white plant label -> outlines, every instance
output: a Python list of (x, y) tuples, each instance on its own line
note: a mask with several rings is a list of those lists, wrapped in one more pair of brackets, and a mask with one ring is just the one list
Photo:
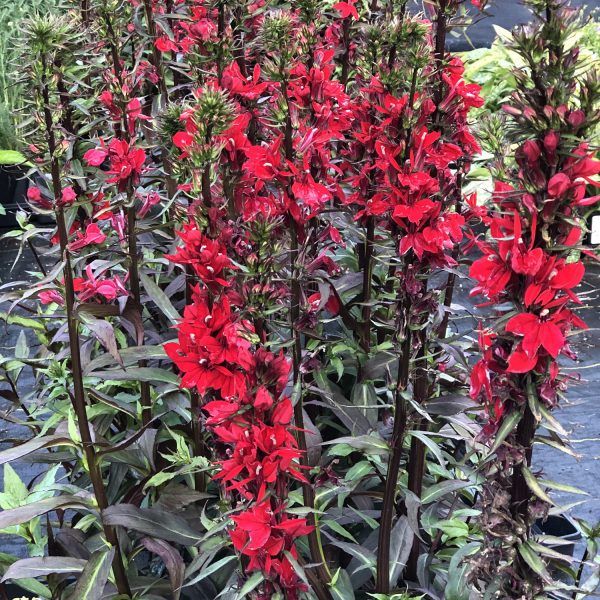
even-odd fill
[(592, 217), (591, 228), (591, 244), (593, 245), (600, 244), (600, 215), (595, 215)]

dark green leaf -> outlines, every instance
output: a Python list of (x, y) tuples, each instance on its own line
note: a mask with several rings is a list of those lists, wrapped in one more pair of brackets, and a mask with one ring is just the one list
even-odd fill
[(180, 320), (180, 315), (174, 307), (169, 299), (159, 286), (149, 277), (144, 273), (140, 273), (140, 278), (141, 282), (151, 299), (171, 322), (173, 324), (177, 324)]
[[(166, 355), (162, 346), (154, 346), (149, 345), (120, 349), (119, 352), (125, 366), (135, 365), (139, 360), (166, 359)], [(113, 357), (109, 354), (105, 354), (95, 358), (86, 365), (83, 373), (87, 375), (96, 370), (113, 365), (114, 361)]]
[(352, 584), (349, 576), (346, 570), (340, 568), (334, 575), (331, 588), (329, 589), (334, 600), (354, 600), (355, 596)]
[(236, 600), (241, 600), (244, 598), (260, 585), (264, 580), (264, 576), (262, 572), (256, 571), (248, 578), (242, 587), (237, 593), (235, 597)]
[(555, 505), (552, 500), (541, 487), (537, 479), (529, 469), (525, 465), (521, 465), (521, 471), (526, 482), (529, 488), (537, 497), (551, 505)]
[(429, 402), (427, 402), (426, 407), (427, 412), (432, 415), (445, 416), (452, 416), (458, 414), (467, 410), (476, 408), (476, 404), (470, 397), (457, 394), (450, 394), (450, 395), (437, 398)]
[(494, 442), (489, 453), (491, 455), (497, 450), (507, 437), (515, 428), (522, 416), (519, 411), (514, 411), (505, 417), (501, 425), (496, 434)]
[(108, 370), (90, 373), (89, 376), (104, 380), (125, 381), (140, 381), (170, 383), (177, 385), (179, 384), (179, 377), (174, 373), (165, 369), (149, 367), (128, 367), (123, 370)]
[(376, 434), (370, 435), (346, 436), (334, 440), (322, 443), (325, 445), (330, 445), (345, 444), (353, 448), (366, 454), (377, 455), (387, 455), (390, 451), (388, 443)]
[(433, 485), (426, 489), (421, 498), (422, 504), (428, 504), (440, 498), (449, 493), (472, 486), (471, 482), (459, 480), (445, 480)]
[(368, 433), (372, 429), (369, 422), (362, 412), (351, 403), (344, 395), (339, 387), (334, 383), (329, 381), (323, 371), (317, 371), (314, 376), (315, 382), (319, 387), (311, 387), (311, 390), (322, 397), (326, 406), (333, 408), (341, 422), (343, 423), (352, 435), (359, 435)]
[(533, 571), (547, 580), (548, 580), (545, 563), (543, 561), (527, 542), (526, 542), (518, 546), (518, 551), (523, 559)]
[(194, 578), (186, 584), (186, 586), (193, 585), (200, 581), (204, 579), (213, 573), (218, 571), (234, 560), (237, 560), (237, 556), (227, 556), (214, 563), (207, 567), (202, 568), (202, 569), (198, 576)]

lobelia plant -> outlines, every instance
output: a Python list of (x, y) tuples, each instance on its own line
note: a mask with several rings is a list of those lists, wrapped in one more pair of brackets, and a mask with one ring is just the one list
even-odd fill
[[(468, 123), (470, 110), (483, 105), (478, 86), (464, 82), (462, 61), (445, 52), (447, 30), (461, 19), (462, 3), (456, 0), (429, 2), (426, 15), (410, 15), (406, 2), (248, 2), (86, 2), (55, 18), (32, 18), (24, 44), (23, 65), (32, 89), (29, 158), (48, 175), (49, 186), (30, 187), (31, 209), (56, 213), (58, 234), (23, 221), (21, 241), (49, 242), (34, 283), (14, 282), (1, 299), (12, 303), (3, 319), (29, 327), (37, 336), (36, 352), (26, 353), (24, 336), (14, 359), (1, 362), (15, 409), (7, 417), (29, 426), (33, 438), (0, 454), (2, 463), (31, 455), (54, 464), (52, 475), (25, 487), (7, 467), (15, 498), (2, 498), (1, 529), (24, 536), (34, 547), (29, 559), (3, 561), (4, 575), (45, 598), (313, 598), (464, 598), (467, 593), (468, 557), (480, 548), (474, 493), (482, 484), (477, 425), (468, 417), (466, 336), (449, 335), (454, 285), (465, 263), (463, 255), (477, 240), (470, 226), (491, 217), (463, 187), (479, 147)], [(34, 377), (31, 386), (22, 377), (27, 367)]]
[(472, 295), (483, 295), (494, 308), (495, 321), (481, 328), (479, 342), (481, 357), (471, 372), (471, 396), (484, 400), (488, 416), (482, 435), (493, 444), (494, 460), (488, 460), (482, 500), (483, 551), (474, 561), (473, 578), (498, 594), (526, 598), (540, 597), (545, 589), (566, 590), (564, 597), (577, 596), (577, 589), (552, 581), (547, 565), (561, 556), (539, 544), (530, 527), (538, 520), (544, 520), (553, 505), (547, 489), (565, 489), (564, 485), (539, 479), (531, 464), (534, 441), (565, 449), (564, 430), (551, 414), (574, 377), (561, 371), (559, 357), (576, 358), (568, 338), (586, 327), (575, 311), (581, 301), (574, 291), (585, 274), (584, 259), (595, 255), (581, 246), (584, 227), (581, 213), (600, 199), (592, 190), (600, 165), (588, 140), (600, 117), (598, 74), (593, 63), (579, 61), (579, 47), (566, 44), (581, 22), (578, 13), (562, 1), (529, 1), (536, 18), (533, 24), (514, 31), (510, 48), (527, 67), (514, 73), (516, 84), (509, 103), (503, 107), (509, 118), (508, 138), (514, 150), (514, 162), (500, 161), (494, 171), (496, 181), (489, 215), (485, 218), (489, 234), (476, 242), (483, 256), (474, 262), (469, 273), (476, 282)]
[[(452, 273), (442, 290), (427, 290), (423, 283), (436, 269), (454, 266), (464, 223), (459, 182), (478, 146), (465, 124), (468, 108), (482, 104), (476, 87), (463, 84), (461, 62), (454, 58), (447, 67), (443, 49), (447, 20), (457, 10), (459, 2), (437, 6), (436, 68), (427, 65), (435, 49), (426, 23), (408, 17), (403, 9), (373, 7), (363, 53), (350, 42), (359, 14), (353, 4), (339, 3), (332, 8), (342, 17), (326, 29), (324, 41), (317, 35), (315, 6), (305, 3), (295, 12), (271, 12), (248, 23), (253, 44), (238, 51), (236, 60), (223, 68), (221, 51), (191, 107), (183, 111), (173, 141), (187, 167), (190, 222), (179, 235), (184, 245), (168, 258), (187, 267), (188, 279), (202, 283), (193, 290), (177, 342), (166, 349), (183, 374), (182, 385), (208, 402), (208, 426), (228, 449), (216, 478), (227, 482), (228, 497), (246, 504), (230, 533), (235, 547), (251, 559), (246, 569), (264, 596), (283, 593), (290, 598), (305, 586), (289, 567), (300, 558), (280, 528), (308, 535), (310, 556), (317, 569), (305, 571), (316, 595), (328, 598), (331, 583), (333, 593), (351, 593), (342, 571), (331, 574), (314, 513), (319, 498), (303, 471), (309, 468), (305, 427), (312, 420), (302, 407), (305, 399), (317, 395), (331, 402), (334, 383), (326, 376), (333, 366), (340, 376), (346, 372), (376, 400), (373, 383), (357, 379), (370, 358), (373, 343), (379, 351), (399, 347), (399, 380), (382, 378), (396, 389), (396, 422), (388, 476), (379, 475), (385, 483), (377, 567), (379, 592), (390, 590), (390, 532), (407, 424), (406, 392), (413, 379), (420, 390), (417, 405), (425, 404), (437, 384), (427, 364), (414, 369), (413, 352), (423, 364), (430, 360), (427, 336), (444, 337), (448, 318), (441, 309), (437, 322), (424, 318), (442, 291), (449, 309), (454, 281)], [(284, 430), (292, 415), (282, 387), (272, 389), (252, 374), (253, 357), (262, 345), (291, 346), (291, 364), (297, 444)], [(353, 241), (363, 296), (348, 303), (339, 281), (349, 278), (336, 263), (343, 242), (337, 227), (349, 227), (348, 215), (363, 224), (365, 242)], [(424, 474), (425, 444), (418, 438), (425, 423), (418, 417), (409, 460), (409, 490), (419, 502)], [(292, 480), (302, 481), (305, 519), (290, 519), (285, 513)], [(220, 31), (223, 5), (202, 16), (207, 37)], [(334, 447), (385, 443), (372, 433), (354, 441), (348, 437), (330, 440)], [(173, 41), (158, 37), (162, 52), (185, 50), (185, 29)], [(412, 558), (410, 579), (415, 579), (419, 548), (410, 534), (403, 543)], [(391, 230), (393, 245), (385, 245), (381, 256), (374, 255), (375, 236)], [(346, 80), (355, 69), (360, 101), (353, 105)], [(380, 43), (376, 37), (389, 10), (396, 18)], [(324, 517), (323, 528), (353, 539), (348, 531)], [(318, 327), (318, 312), (325, 310), (338, 329)], [(333, 49), (340, 44), (340, 82), (334, 81)], [(350, 350), (359, 360), (348, 370), (337, 354)], [(342, 423), (353, 434), (359, 425), (348, 413)], [(286, 279), (280, 281), (276, 274), (290, 255)], [(385, 324), (376, 328), (370, 316), (380, 311)], [(281, 255), (272, 252), (274, 233), (281, 241)], [(242, 273), (228, 280), (224, 271), (234, 266)], [(243, 212), (244, 223), (231, 219), (237, 208)], [(289, 338), (281, 327), (280, 318), (291, 324)], [(260, 441), (271, 430), (274, 447)], [(362, 191), (346, 194), (343, 186), (348, 183)], [(397, 556), (392, 563), (396, 581), (400, 574)], [(380, 274), (374, 271), (375, 259), (385, 264)], [(273, 464), (272, 453), (281, 453), (285, 460)], [(311, 41), (310, 51), (300, 52), (305, 38)], [(372, 465), (368, 465), (361, 485), (371, 477)], [(405, 516), (396, 523), (409, 533)], [(365, 423), (377, 423), (377, 413), (371, 413)], [(239, 315), (232, 315), (230, 305), (238, 303)], [(252, 290), (253, 303), (241, 303)], [(400, 60), (403, 47), (414, 49)], [(386, 359), (394, 363), (394, 353), (384, 352)], [(409, 330), (419, 330), (414, 344)]]

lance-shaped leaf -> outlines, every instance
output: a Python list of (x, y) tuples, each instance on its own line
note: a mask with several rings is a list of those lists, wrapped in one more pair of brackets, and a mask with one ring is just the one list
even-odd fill
[[(18, 584), (20, 588), (29, 592), (34, 596), (41, 598), (48, 599), (52, 598), (52, 593), (48, 587), (37, 580), (33, 578), (20, 578)], [(4, 574), (9, 566), (18, 560), (16, 557), (6, 553), (0, 552), (0, 574)]]
[[(337, 415), (342, 422), (353, 435), (367, 434), (371, 429), (371, 425), (360, 409), (354, 406), (344, 395), (340, 387), (329, 380), (323, 372), (319, 371), (314, 374), (315, 383), (319, 386), (311, 386), (310, 390), (321, 396), (327, 406), (334, 409)], [(314, 401), (310, 403), (319, 404), (318, 402)]]
[(102, 512), (102, 517), (104, 524), (112, 526), (121, 526), (144, 534), (152, 537), (187, 546), (193, 546), (201, 541), (203, 533), (193, 528), (185, 519), (158, 509), (143, 509), (130, 504), (117, 504), (109, 507)]
[(242, 600), (255, 589), (264, 581), (265, 577), (263, 573), (259, 571), (256, 571), (249, 577), (241, 588), (237, 593), (234, 600)]
[[(132, 366), (140, 360), (163, 359), (167, 359), (163, 346), (155, 346), (150, 345), (120, 349), (119, 352), (125, 366)], [(94, 371), (99, 370), (114, 364), (114, 358), (108, 353), (95, 358), (85, 365), (84, 370), (84, 374), (88, 375)]]
[(410, 526), (406, 517), (402, 515), (392, 528), (390, 547), (390, 587), (394, 588), (404, 569), (410, 554), (413, 544), (414, 534)]
[(65, 509), (69, 508), (76, 509), (89, 509), (90, 507), (84, 498), (64, 495), (45, 499), (12, 509), (0, 512), (0, 530), (27, 522), (34, 518), (60, 508)]
[(179, 379), (176, 374), (165, 369), (150, 367), (129, 367), (124, 370), (108, 370), (89, 373), (89, 377), (95, 377), (103, 380), (124, 381), (142, 381), (156, 383), (161, 382), (179, 385)]
[(472, 486), (472, 482), (459, 480), (444, 480), (427, 488), (422, 495), (421, 501), (423, 505), (430, 503), (447, 494), (459, 490)]
[(10, 579), (16, 580), (27, 578), (34, 578), (53, 574), (76, 573), (83, 571), (86, 564), (86, 560), (64, 557), (49, 557), (38, 557), (19, 560), (9, 566), (0, 581), (3, 582)]
[(553, 501), (543, 489), (535, 476), (525, 465), (521, 465), (521, 471), (526, 482), (530, 490), (539, 498), (550, 505), (554, 505)]
[(507, 437), (515, 428), (522, 416), (519, 411), (514, 411), (505, 417), (501, 425), (496, 434), (494, 442), (490, 448), (489, 457), (497, 450)]
[(332, 445), (345, 444), (358, 451), (361, 451), (368, 455), (388, 455), (390, 451), (389, 444), (377, 435), (373, 434), (371, 435), (349, 436), (342, 437), (326, 442), (322, 445)]
[(114, 547), (108, 550), (102, 550), (94, 552), (85, 566), (69, 599), (70, 600), (78, 600), (82, 599), (89, 600), (101, 600), (111, 569), (111, 565), (115, 551)]
[(226, 556), (207, 567), (203, 567), (200, 571), (200, 573), (186, 584), (186, 587), (194, 585), (200, 581), (208, 577), (212, 574), (221, 570), (227, 566), (230, 562), (239, 560), (237, 556)]
[(123, 362), (119, 352), (115, 334), (113, 326), (108, 321), (101, 319), (97, 319), (85, 313), (81, 313), (79, 316), (80, 320), (89, 328), (93, 335), (111, 355), (116, 360), (119, 365), (123, 366)]
[(346, 570), (339, 568), (338, 569), (332, 578), (330, 590), (332, 598), (335, 600), (354, 600), (355, 596), (351, 580)]
[(146, 291), (152, 300), (169, 320), (170, 320), (172, 324), (177, 324), (181, 317), (169, 299), (163, 291), (149, 276), (144, 273), (140, 273), (140, 279)]
[(546, 569), (546, 565), (535, 550), (531, 546), (528, 541), (520, 545), (519, 545), (517, 549), (521, 557), (533, 571), (542, 577), (545, 581), (549, 582), (551, 579)]
[(50, 435), (32, 439), (24, 443), (5, 450), (0, 453), (0, 465), (15, 461), (21, 458), (41, 449), (62, 445), (73, 445), (72, 441), (68, 438), (58, 435)]

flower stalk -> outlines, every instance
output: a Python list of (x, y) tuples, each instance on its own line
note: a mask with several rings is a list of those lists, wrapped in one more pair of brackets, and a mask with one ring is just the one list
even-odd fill
[[(59, 161), (56, 155), (56, 142), (52, 117), (50, 95), (46, 76), (47, 64), (45, 57), (41, 55), (41, 92), (43, 103), (44, 120), (50, 163), (53, 191), (56, 201), (56, 217), (62, 258), (64, 262), (64, 270), (65, 302), (73, 384), (72, 406), (77, 418), (78, 429), (97, 504), (101, 511), (106, 509), (109, 505), (99, 460), (96, 453), (87, 414), (78, 329), (78, 320), (75, 308), (75, 297), (70, 254), (68, 247), (68, 234), (63, 206), (61, 202), (62, 190)], [(104, 525), (103, 530), (108, 543), (115, 548), (112, 565), (118, 592), (127, 597), (132, 597), (119, 543), (114, 527)]]

